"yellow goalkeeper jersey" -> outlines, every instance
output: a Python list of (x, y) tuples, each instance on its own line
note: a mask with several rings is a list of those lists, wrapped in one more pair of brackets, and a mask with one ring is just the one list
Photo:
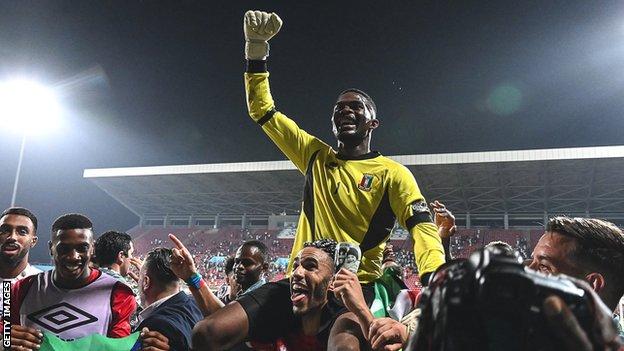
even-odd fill
[(269, 137), (294, 164), (305, 177), (302, 208), (288, 269), (291, 273), (294, 256), (302, 249), (305, 242), (326, 238), (341, 242), (358, 243), (363, 253), (358, 275), (362, 283), (371, 282), (381, 275), (382, 254), (396, 219), (403, 226), (409, 230), (414, 241), (414, 249), (417, 266), (421, 275), (433, 271), (444, 262), (444, 250), (428, 207), (411, 172), (404, 166), (374, 151), (356, 158), (344, 158), (331, 147), (298, 127), (295, 122), (276, 110), (269, 89), (269, 73), (244, 73), (249, 113), (253, 120), (258, 123)]

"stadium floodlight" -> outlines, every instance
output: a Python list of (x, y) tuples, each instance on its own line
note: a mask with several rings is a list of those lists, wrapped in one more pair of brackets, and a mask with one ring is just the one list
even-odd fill
[(11, 207), (15, 205), (15, 201), (27, 135), (37, 134), (49, 131), (55, 128), (59, 125), (61, 112), (60, 105), (54, 91), (34, 81), (21, 79), (17, 80), (12, 80), (0, 83), (0, 128), (18, 133), (22, 135), (22, 139), (11, 202)]
[(12, 80), (0, 83), (0, 124), (3, 129), (10, 129), (21, 134), (35, 134), (47, 131), (55, 127), (59, 124), (60, 116), (60, 105), (53, 89), (48, 88), (34, 81), (21, 79), (17, 80)]

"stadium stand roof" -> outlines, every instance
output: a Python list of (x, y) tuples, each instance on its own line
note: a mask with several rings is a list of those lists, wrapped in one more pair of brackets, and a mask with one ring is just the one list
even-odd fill
[[(458, 153), (390, 156), (395, 160), (407, 166), (414, 174), (427, 200), (439, 199), (457, 214), (464, 221), (467, 213), (473, 221), (504, 217), (506, 227), (508, 221), (535, 221), (551, 214), (589, 215), (613, 219), (624, 218), (624, 146), (592, 147)], [(264, 162), (230, 163), (97, 169), (85, 169), (84, 176), (141, 218), (152, 215), (170, 216), (181, 215), (267, 215), (285, 212), (292, 214), (298, 213), (300, 206), (303, 177), (288, 160)]]

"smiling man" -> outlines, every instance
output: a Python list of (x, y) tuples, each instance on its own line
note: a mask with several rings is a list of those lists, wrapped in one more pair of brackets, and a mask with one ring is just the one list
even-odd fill
[(12, 346), (20, 346), (26, 349), (35, 349), (40, 342), (40, 331), (45, 330), (65, 340), (74, 339), (93, 334), (99, 334), (115, 338), (124, 337), (130, 335), (130, 317), (136, 308), (136, 301), (130, 288), (108, 275), (89, 267), (93, 252), (93, 225), (86, 216), (79, 214), (68, 214), (60, 217), (53, 223), (49, 248), (54, 264), (53, 270), (28, 277), (19, 281), (14, 285), (12, 293), (13, 299), (11, 306), (12, 327), (11, 338)]
[(25, 277), (39, 273), (40, 270), (29, 264), (29, 252), (31, 248), (35, 246), (38, 240), (37, 233), (37, 218), (32, 212), (25, 208), (13, 207), (5, 210), (0, 216), (0, 277), (4, 281), (9, 281), (14, 282)]
[(335, 272), (334, 256), (336, 245), (334, 240), (322, 239), (317, 241), (304, 243), (304, 248), (295, 256), (293, 270), (288, 283), (290, 290), (289, 295), (292, 311), (295, 317), (292, 330), (286, 335), (270, 342), (251, 341), (250, 343), (253, 349), (259, 351), (321, 351), (327, 349), (329, 334), (336, 316), (346, 308), (338, 304), (336, 299), (331, 298), (330, 287)]
[(339, 312), (345, 308), (337, 304), (335, 299), (331, 299), (330, 288), (331, 282), (335, 272), (334, 255), (336, 244), (333, 240), (324, 239), (309, 243), (305, 243), (303, 248), (295, 258), (292, 273), (290, 279), (290, 289), (293, 314), (300, 320), (301, 328), (297, 340), (301, 345), (291, 349), (295, 350), (318, 343), (316, 349), (326, 349), (330, 330)]
[[(277, 14), (249, 10), (244, 17), (246, 71), (244, 77), (249, 116), (305, 177), (302, 206), (292, 251), (288, 272), (292, 273), (294, 259), (305, 243), (325, 238), (360, 245), (362, 257), (358, 273), (359, 281), (365, 284), (365, 295), (374, 298), (374, 292), (371, 283), (381, 275), (382, 254), (396, 220), (409, 231), (414, 243), (415, 258), (423, 284), (427, 284), (429, 275), (445, 262), (444, 250), (427, 204), (411, 172), (404, 166), (371, 149), (372, 134), (380, 125), (377, 107), (370, 95), (361, 90), (352, 88), (340, 92), (333, 104), (329, 120), (336, 140), (335, 148), (309, 134), (278, 109), (271, 94), (267, 64), (269, 53), (269, 40), (279, 32), (283, 22)], [(223, 349), (245, 339), (256, 339), (270, 335), (278, 337), (287, 334), (293, 325), (293, 315), (288, 300), (281, 297), (288, 294), (288, 285), (277, 282), (266, 284), (241, 298), (199, 323), (195, 329), (197, 343), (206, 349)], [(357, 322), (345, 313), (331, 333), (330, 349), (358, 349), (363, 340)], [(272, 325), (271, 330), (264, 330), (266, 325)]]

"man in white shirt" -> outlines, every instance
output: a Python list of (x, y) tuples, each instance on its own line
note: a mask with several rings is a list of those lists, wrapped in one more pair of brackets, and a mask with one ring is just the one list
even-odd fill
[(37, 218), (32, 212), (25, 208), (16, 207), (12, 207), (5, 210), (0, 216), (0, 278), (4, 281), (10, 281), (13, 283), (18, 280), (42, 271), (29, 264), (29, 250), (36, 245), (38, 239), (37, 234)]

